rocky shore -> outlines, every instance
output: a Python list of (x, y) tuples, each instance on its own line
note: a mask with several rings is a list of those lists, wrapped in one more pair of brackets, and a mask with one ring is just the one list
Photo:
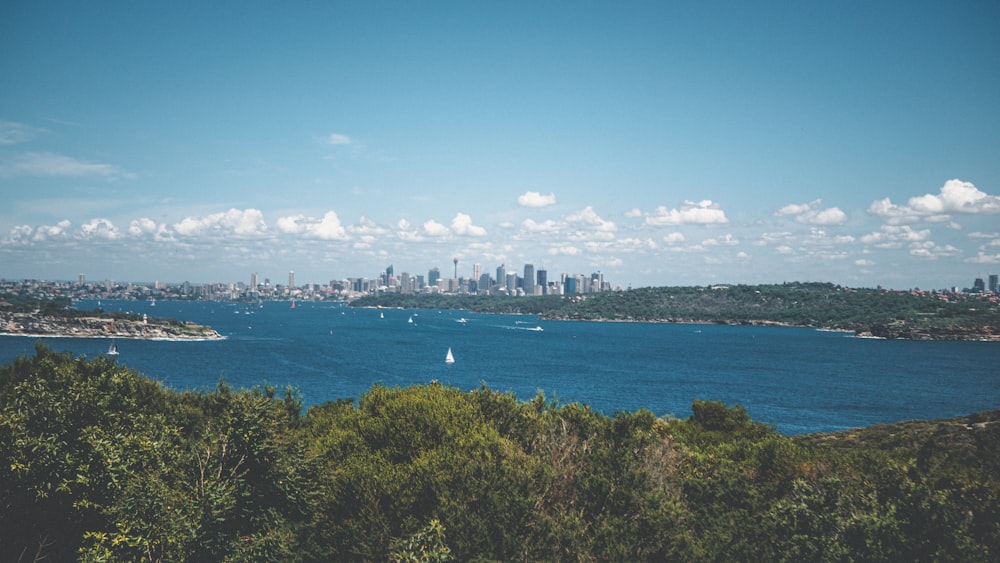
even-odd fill
[(884, 325), (871, 326), (868, 330), (857, 330), (855, 336), (873, 338), (919, 340), (985, 341), (1000, 341), (1000, 327), (913, 327), (902, 325), (898, 326)]
[(189, 323), (172, 323), (155, 319), (127, 320), (92, 316), (70, 317), (43, 316), (27, 313), (18, 313), (0, 312), (0, 333), (14, 335), (83, 338), (107, 338), (169, 340), (211, 340), (224, 338), (210, 327)]

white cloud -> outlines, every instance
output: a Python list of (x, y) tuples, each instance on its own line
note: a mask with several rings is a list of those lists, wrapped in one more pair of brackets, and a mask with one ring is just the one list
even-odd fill
[(581, 252), (580, 249), (574, 246), (566, 245), (551, 247), (547, 250), (550, 255), (562, 255), (573, 256), (577, 255)]
[(663, 240), (669, 244), (674, 244), (682, 242), (686, 240), (685, 236), (679, 232), (673, 232), (664, 236)]
[(19, 225), (12, 228), (7, 238), (4, 242), (15, 244), (28, 244), (31, 240), (34, 229), (28, 225)]
[(428, 220), (423, 225), (423, 231), (426, 235), (436, 237), (443, 237), (449, 235), (450, 233), (449, 229), (444, 225), (432, 220)]
[(43, 241), (53, 239), (67, 237), (72, 224), (69, 220), (63, 220), (54, 225), (49, 226), (45, 225), (37, 227), (34, 231), (33, 241)]
[(400, 219), (395, 225), (395, 233), (398, 238), (405, 241), (418, 242), (424, 240), (415, 227), (405, 219)]
[(865, 267), (870, 266), (874, 266), (876, 263), (873, 261), (865, 259), (859, 259), (854, 261), (855, 265)]
[(705, 246), (730, 246), (739, 244), (740, 241), (736, 239), (730, 234), (726, 234), (724, 237), (707, 239), (703, 240), (701, 244)]
[(115, 240), (120, 238), (120, 233), (110, 220), (103, 218), (95, 218), (81, 226), (81, 236), (86, 239), (98, 239)]
[(308, 233), (322, 240), (347, 240), (349, 237), (338, 216), (334, 211), (327, 211), (320, 222), (309, 225)]
[(931, 241), (923, 241), (911, 243), (909, 252), (912, 256), (934, 260), (941, 257), (955, 256), (962, 253), (959, 249), (951, 245), (940, 246)]
[(346, 135), (338, 133), (331, 133), (325, 140), (327, 144), (334, 145), (350, 145), (356, 143), (353, 139)]
[(774, 213), (777, 216), (799, 215), (808, 211), (812, 208), (810, 204), (788, 204)]
[(642, 211), (638, 208), (634, 208), (624, 212), (624, 216), (628, 218), (638, 218), (642, 216)]
[(522, 226), (526, 231), (533, 232), (554, 232), (559, 231), (561, 227), (560, 223), (550, 219), (541, 222), (537, 222), (531, 219), (527, 219), (522, 222)]
[(668, 209), (664, 206), (660, 206), (651, 214), (646, 217), (646, 223), (655, 226), (690, 224), (718, 224), (729, 223), (724, 211), (716, 204), (709, 200), (698, 202), (685, 201), (679, 209)]
[(264, 221), (262, 212), (256, 209), (239, 210), (234, 208), (224, 212), (216, 213), (203, 217), (187, 217), (172, 226), (174, 232), (187, 237), (195, 237), (211, 233), (234, 234), (240, 236), (256, 236), (266, 233), (267, 227)]
[(346, 240), (350, 238), (346, 228), (342, 224), (335, 211), (327, 211), (322, 218), (307, 217), (301, 214), (296, 215), (279, 217), (275, 223), (276, 229), (282, 234), (301, 235), (307, 238), (313, 238), (321, 240)]
[(27, 142), (46, 132), (45, 129), (38, 128), (17, 122), (7, 121), (0, 121), (0, 145), (12, 145)]
[(451, 225), (455, 232), (460, 235), (481, 237), (487, 235), (486, 229), (480, 226), (476, 226), (472, 222), (471, 216), (467, 214), (459, 212), (453, 219)]
[(969, 263), (984, 264), (1000, 264), (1000, 252), (993, 254), (989, 254), (981, 250), (978, 252), (977, 256), (968, 258), (964, 261)]
[(554, 192), (544, 195), (538, 192), (529, 191), (517, 197), (518, 204), (523, 207), (536, 208), (545, 207), (556, 203), (556, 197)]
[(865, 244), (870, 244), (880, 248), (899, 248), (905, 243), (911, 243), (924, 241), (928, 239), (930, 235), (930, 229), (914, 230), (910, 225), (883, 225), (880, 231), (867, 234), (860, 237), (859, 241)]
[(133, 178), (134, 175), (110, 164), (92, 163), (82, 161), (69, 157), (48, 152), (32, 152), (18, 155), (9, 162), (0, 163), (0, 176), (54, 176), (73, 177), (98, 176), (111, 179), (126, 178)]
[(940, 189), (939, 194), (927, 194), (910, 198), (905, 205), (893, 204), (889, 197), (873, 202), (868, 209), (869, 213), (880, 217), (889, 224), (899, 224), (920, 221), (941, 222), (950, 220), (950, 214), (989, 214), (1000, 213), (1000, 197), (987, 194), (981, 191), (971, 183), (953, 179), (946, 182)]
[(812, 225), (839, 225), (845, 223), (847, 219), (846, 215), (841, 209), (834, 207), (823, 209), (821, 208), (822, 200), (816, 200), (807, 204), (790, 204), (783, 207), (774, 213), (775, 216), (794, 216), (795, 220), (800, 223)]
[(152, 220), (148, 218), (139, 218), (131, 221), (128, 230), (129, 234), (136, 237), (151, 234), (157, 232), (157, 224)]
[(566, 217), (566, 221), (570, 223), (579, 223), (595, 227), (597, 231), (605, 232), (609, 233), (614, 232), (617, 228), (614, 222), (604, 220), (595, 212), (591, 206), (588, 206), (582, 210)]

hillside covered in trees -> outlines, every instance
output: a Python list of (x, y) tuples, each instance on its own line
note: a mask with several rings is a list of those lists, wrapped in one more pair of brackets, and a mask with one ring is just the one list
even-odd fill
[(853, 331), (859, 334), (890, 338), (1000, 340), (1000, 303), (994, 298), (956, 294), (887, 291), (879, 289), (854, 289), (827, 283), (787, 283), (779, 285), (741, 285), (643, 288), (604, 293), (523, 297), (431, 294), (383, 294), (354, 300), (351, 305), (440, 309), (462, 309), (485, 313), (536, 314), (549, 319), (653, 322), (699, 322), (745, 324), (777, 324)]
[(540, 395), (527, 403), (486, 386), (470, 392), (436, 384), (403, 388), (372, 387), (361, 397), (316, 405), (304, 413), (294, 390), (217, 388), (207, 392), (175, 392), (103, 357), (89, 360), (37, 346), (35, 354), (0, 368), (0, 552), (5, 560), (286, 561), (715, 561), (996, 561), (1000, 554), (1000, 410), (959, 419), (887, 425), (834, 434), (786, 437), (750, 419), (742, 407), (697, 399), (687, 420), (661, 419), (644, 410), (606, 416), (579, 404), (560, 405)]

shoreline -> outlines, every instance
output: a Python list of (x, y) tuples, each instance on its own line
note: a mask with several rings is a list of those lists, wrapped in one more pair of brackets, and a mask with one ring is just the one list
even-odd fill
[(177, 341), (199, 341), (220, 340), (225, 338), (212, 328), (191, 323), (171, 324), (153, 319), (134, 320), (87, 316), (73, 317), (35, 316), (29, 313), (0, 314), (0, 334), (8, 336), (67, 338), (123, 339)]
[(112, 340), (119, 339), (128, 340), (168, 341), (179, 342), (201, 342), (227, 340), (226, 336), (220, 335), (213, 337), (164, 337), (160, 336), (152, 337), (128, 335), (103, 335), (69, 334), (35, 333), (20, 332), (16, 333), (6, 332), (0, 332), (0, 337), (11, 337), (56, 338), (79, 339)]
[(749, 326), (764, 326), (813, 329), (819, 331), (853, 334), (853, 338), (883, 340), (941, 341), (1000, 342), (1000, 330), (994, 327), (915, 328), (903, 327), (871, 326), (856, 329), (827, 327), (781, 321), (759, 320), (726, 320), (722, 321), (683, 319), (609, 319), (605, 318), (587, 319), (564, 316), (547, 316), (539, 315), (540, 320), (557, 321), (608, 322), (663, 324)]

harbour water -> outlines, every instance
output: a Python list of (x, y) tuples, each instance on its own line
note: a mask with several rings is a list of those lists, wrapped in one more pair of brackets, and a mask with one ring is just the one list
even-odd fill
[[(119, 340), (116, 361), (176, 389), (211, 389), (222, 379), (238, 388), (264, 384), (296, 387), (307, 406), (341, 398), (357, 398), (373, 385), (404, 386), (436, 380), (466, 390), (485, 384), (494, 389), (513, 392), (524, 401), (540, 392), (562, 404), (579, 401), (607, 414), (644, 408), (658, 415), (689, 416), (691, 401), (697, 398), (744, 405), (754, 420), (774, 424), (779, 432), (791, 435), (915, 419), (951, 417), (1000, 407), (1000, 344), (985, 342), (925, 342), (860, 339), (839, 333), (800, 328), (557, 321), (544, 321), (532, 316), (476, 314), (465, 311), (357, 309), (334, 303), (267, 302), (261, 305), (212, 302), (144, 302), (104, 301), (100, 306), (107, 311), (128, 311), (207, 324), (226, 336), (226, 340), (191, 342)], [(107, 339), (48, 338), (46, 345), (92, 358), (108, 351)], [(33, 355), (35, 337), (0, 336), (0, 362), (7, 364), (19, 355)], [(455, 363), (444, 363), (448, 347), (454, 352)], [(93, 309), (98, 302), (81, 302), (77, 308)]]

